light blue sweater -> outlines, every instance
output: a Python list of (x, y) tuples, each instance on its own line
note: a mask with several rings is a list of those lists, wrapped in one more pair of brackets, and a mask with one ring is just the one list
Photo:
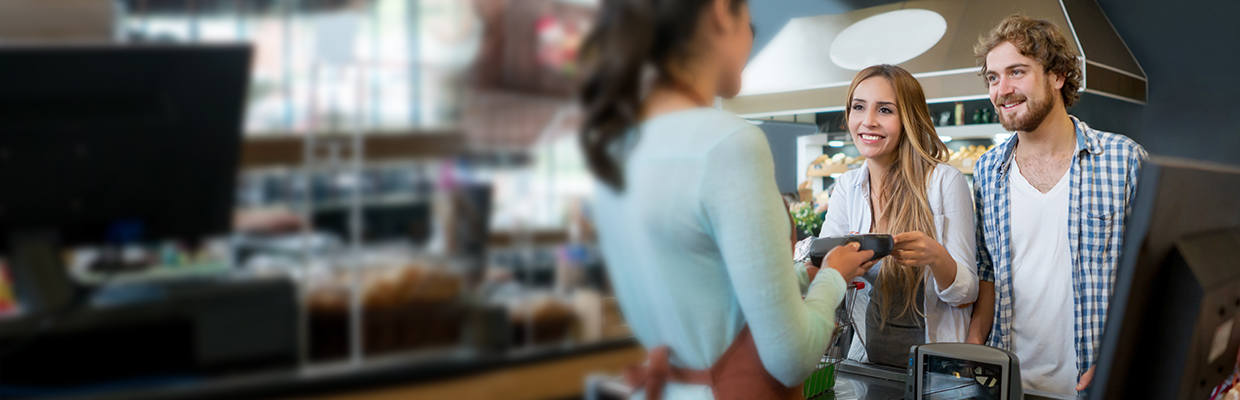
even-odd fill
[[(622, 152), (625, 187), (620, 193), (601, 183), (596, 185), (594, 213), (606, 266), (623, 314), (638, 340), (647, 348), (670, 345), (672, 365), (695, 369), (707, 369), (722, 355), (745, 324), (749, 324), (763, 365), (775, 378), (789, 386), (801, 383), (816, 367), (834, 328), (834, 310), (844, 296), (845, 282), (838, 272), (825, 267), (808, 289), (806, 299), (801, 299), (789, 241), (791, 228), (774, 180), (774, 163), (765, 136), (758, 128), (731, 114), (709, 107), (658, 115), (630, 133), (628, 144)], [(668, 384), (667, 398), (712, 398), (706, 386)]]

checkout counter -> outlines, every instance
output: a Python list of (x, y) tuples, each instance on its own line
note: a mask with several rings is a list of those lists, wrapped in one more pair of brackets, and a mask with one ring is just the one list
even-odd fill
[[(836, 376), (835, 388), (811, 399), (866, 400), (905, 399), (905, 372), (890, 368), (847, 361), (843, 361), (840, 365), (840, 371)], [(587, 384), (587, 400), (616, 400), (627, 399), (626, 395), (631, 389), (621, 378), (613, 376), (593, 376)]]
[(834, 388), (830, 393), (819, 398), (844, 400), (849, 399), (867, 400), (876, 399), (902, 399), (905, 395), (906, 372), (897, 369), (846, 360), (837, 365), (838, 371)]
[[(913, 399), (907, 396), (908, 385), (907, 380), (907, 371), (881, 366), (845, 360), (838, 365), (834, 388), (808, 399), (841, 400), (884, 400)], [(624, 394), (629, 392), (630, 388), (618, 377), (596, 377), (589, 382), (587, 392), (597, 394), (593, 399), (602, 400), (617, 400), (626, 398)], [(1075, 398), (1034, 391), (1025, 390), (1023, 394), (1023, 399), (1042, 400), (1070, 399)], [(989, 398), (979, 393), (969, 393), (957, 391), (940, 398)], [(975, 394), (979, 397), (969, 397)]]

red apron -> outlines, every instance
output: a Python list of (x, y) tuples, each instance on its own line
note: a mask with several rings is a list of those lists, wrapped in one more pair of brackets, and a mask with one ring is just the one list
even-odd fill
[(646, 390), (646, 398), (650, 400), (660, 400), (666, 382), (706, 385), (710, 386), (716, 400), (746, 399), (759, 400), (774, 400), (803, 399), (802, 386), (786, 387), (769, 373), (762, 364), (749, 328), (745, 326), (729, 347), (709, 370), (693, 370), (670, 366), (669, 361), (669, 349), (666, 345), (655, 348), (648, 353), (648, 365), (629, 367), (625, 372), (626, 383), (635, 389), (643, 386)]

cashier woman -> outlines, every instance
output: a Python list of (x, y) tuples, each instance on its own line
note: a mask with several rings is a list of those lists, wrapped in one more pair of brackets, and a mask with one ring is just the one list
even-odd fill
[(861, 278), (868, 282), (852, 311), (857, 333), (849, 358), (900, 368), (906, 367), (910, 346), (935, 342), (966, 342), (973, 303), (979, 294), (975, 258), (975, 231), (972, 195), (961, 171), (947, 164), (948, 150), (935, 131), (920, 83), (904, 69), (889, 65), (875, 65), (857, 73), (848, 90), (844, 122), (860, 154), (866, 158), (863, 167), (849, 171), (837, 179), (820, 237), (865, 233), (886, 233), (894, 235), (895, 245), (892, 254), (867, 271)]
[[(711, 105), (715, 97), (731, 98), (739, 92), (741, 75), (754, 39), (746, 0), (683, 0), (677, 1), (605, 0), (600, 3), (597, 21), (582, 48), (584, 75), (581, 97), (584, 113), (581, 146), (596, 182), (594, 205), (599, 241), (611, 283), (624, 317), (649, 355), (648, 365), (630, 370), (626, 378), (638, 390), (634, 398), (715, 399), (768, 399), (799, 398), (799, 385), (814, 371), (835, 327), (834, 311), (844, 296), (844, 285), (870, 268), (873, 252), (843, 245), (831, 252), (802, 300), (793, 263), (788, 214), (775, 184), (773, 156), (761, 129)], [(929, 257), (928, 253), (914, 253), (921, 240), (910, 236), (907, 257)]]

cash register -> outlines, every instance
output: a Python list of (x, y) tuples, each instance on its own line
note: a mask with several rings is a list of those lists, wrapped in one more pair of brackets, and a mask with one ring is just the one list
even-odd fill
[(0, 48), (0, 183), (0, 253), (6, 257), (21, 310), (15, 315), (0, 318), (0, 397), (53, 395), (141, 382), (186, 382), (228, 373), (295, 367), (299, 352), (297, 290), (288, 278), (256, 278), (227, 273), (211, 277), (129, 284), (125, 301), (97, 302), (109, 285), (86, 286), (66, 273), (65, 250), (77, 246), (121, 246), (167, 239), (190, 243), (229, 233), (252, 51), (249, 45), (215, 44), (211, 45), (89, 45)]

